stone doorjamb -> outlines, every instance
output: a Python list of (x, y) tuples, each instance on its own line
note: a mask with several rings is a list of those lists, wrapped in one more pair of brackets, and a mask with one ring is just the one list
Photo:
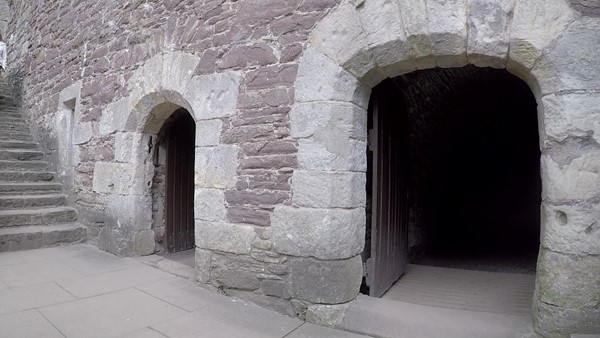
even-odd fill
[[(293, 206), (275, 206), (272, 226), (273, 248), (280, 253), (354, 265), (364, 245), (365, 222), (360, 211), (365, 207), (366, 135), (367, 109), (371, 88), (387, 77), (393, 77), (416, 70), (437, 67), (461, 67), (468, 64), (506, 69), (529, 84), (538, 102), (538, 110), (543, 191), (541, 237), (534, 304), (534, 320), (537, 333), (549, 336), (600, 332), (600, 231), (596, 221), (600, 215), (597, 201), (600, 197), (600, 115), (595, 107), (600, 105), (600, 64), (594, 60), (600, 45), (600, 20), (580, 17), (562, 0), (345, 0), (315, 27), (300, 62), (295, 87), (295, 103), (290, 114), (292, 136), (298, 139), (298, 169), (293, 173)], [(333, 325), (347, 305), (309, 305), (307, 320)], [(357, 290), (362, 274), (340, 279), (338, 284), (319, 284), (320, 292), (334, 294), (337, 289)], [(342, 223), (321, 221), (345, 212), (349, 214)], [(305, 219), (290, 228), (288, 219)]]
[[(154, 173), (153, 150), (156, 145), (156, 137), (166, 119), (179, 108), (185, 108), (196, 120), (196, 136), (194, 217), (196, 225), (196, 232), (219, 231), (219, 226), (225, 219), (225, 189), (235, 186), (238, 163), (238, 146), (219, 143), (223, 119), (235, 114), (240, 77), (239, 73), (232, 71), (203, 75), (193, 75), (200, 59), (194, 55), (181, 52), (166, 52), (157, 55), (147, 61), (133, 74), (128, 83), (129, 92), (127, 96), (108, 105), (102, 114), (99, 130), (103, 136), (114, 135), (115, 162), (96, 162), (94, 170), (93, 189), (106, 197), (106, 222), (99, 235), (98, 244), (100, 248), (119, 255), (130, 256), (152, 254), (155, 249), (155, 234), (152, 228), (152, 202), (151, 189)], [(204, 248), (209, 246), (204, 239), (211, 235), (210, 234), (196, 235), (197, 247)]]

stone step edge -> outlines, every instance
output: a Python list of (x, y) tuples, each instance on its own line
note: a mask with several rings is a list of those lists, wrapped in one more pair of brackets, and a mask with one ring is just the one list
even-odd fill
[(0, 252), (31, 249), (56, 246), (67, 244), (73, 244), (85, 242), (87, 239), (87, 230), (85, 226), (78, 222), (71, 222), (69, 223), (63, 223), (39, 226), (30, 226), (0, 227)]

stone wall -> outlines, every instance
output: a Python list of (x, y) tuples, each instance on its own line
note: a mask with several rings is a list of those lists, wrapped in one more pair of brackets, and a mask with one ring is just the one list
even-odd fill
[(5, 41), (8, 41), (9, 36), (7, 34), (8, 28), (8, 24), (10, 19), (11, 13), (10, 7), (8, 1), (4, 0), (3, 0), (1, 1), (0, 2), (0, 33), (4, 38)]

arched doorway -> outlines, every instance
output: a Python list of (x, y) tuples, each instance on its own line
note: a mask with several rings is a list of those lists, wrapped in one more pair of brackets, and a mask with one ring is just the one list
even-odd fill
[[(402, 293), (398, 298), (416, 302), (426, 297), (426, 305), (437, 304), (425, 287), (430, 277), (438, 280), (444, 272), (457, 278), (449, 283), (465, 284), (455, 272), (424, 267), (517, 274), (514, 288), (523, 288), (517, 297), (509, 289), (503, 298), (513, 297), (512, 303), (501, 311), (529, 313), (534, 289), (534, 276), (539, 245), (541, 192), (540, 159), (536, 100), (526, 84), (505, 70), (467, 66), (461, 68), (425, 70), (386, 80), (374, 88), (370, 103), (367, 184), (367, 276), (366, 283), (372, 296), (382, 296), (404, 273), (416, 285), (392, 287), (391, 292)], [(465, 297), (456, 296), (456, 304), (451, 304), (445, 292), (442, 306), (464, 308)], [(473, 289), (474, 278), (495, 279), (494, 275), (464, 274)], [(478, 300), (467, 300), (478, 310)], [(488, 310), (493, 311), (500, 308), (490, 303)], [(445, 290), (442, 282), (436, 291)]]
[(187, 110), (182, 108), (175, 111), (164, 123), (158, 135), (158, 150), (155, 162), (157, 173), (162, 173), (164, 186), (162, 187), (163, 193), (164, 212), (163, 217), (157, 217), (164, 222), (163, 250), (168, 253), (179, 252), (194, 248), (194, 186), (195, 132), (196, 128), (194, 120)]

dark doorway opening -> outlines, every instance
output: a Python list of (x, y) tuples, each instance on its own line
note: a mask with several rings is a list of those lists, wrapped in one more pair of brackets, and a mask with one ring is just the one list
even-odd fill
[(536, 100), (526, 84), (505, 70), (467, 66), (453, 69), (433, 69), (415, 72), (382, 82), (374, 89), (369, 110), (369, 141), (367, 183), (367, 239), (366, 243), (367, 275), (362, 291), (379, 297), (405, 272), (406, 264), (420, 264), (441, 267), (500, 272), (534, 273), (539, 247), (541, 188), (540, 157)]
[(195, 121), (186, 109), (178, 109), (165, 122), (159, 134), (160, 146), (165, 149), (166, 158), (165, 217), (164, 248), (167, 253), (178, 252), (194, 248), (195, 243), (194, 232), (194, 216), (193, 212), (194, 202), (194, 172), (195, 150)]

